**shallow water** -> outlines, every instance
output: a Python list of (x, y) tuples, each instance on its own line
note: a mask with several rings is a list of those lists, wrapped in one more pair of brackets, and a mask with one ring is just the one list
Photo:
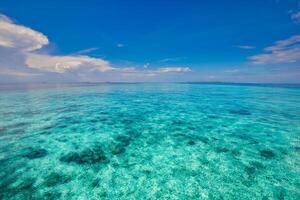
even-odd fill
[(184, 199), (300, 199), (300, 88), (264, 87), (240, 85), (170, 84), (101, 84), (97, 85), (16, 88), (2, 89), (0, 93), (0, 199)]

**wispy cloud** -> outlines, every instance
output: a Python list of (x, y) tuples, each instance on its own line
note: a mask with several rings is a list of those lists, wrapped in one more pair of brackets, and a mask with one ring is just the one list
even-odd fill
[(233, 69), (229, 69), (225, 70), (225, 73), (236, 73), (240, 72), (240, 69), (235, 68)]
[(256, 47), (255, 46), (245, 45), (236, 45), (235, 47), (242, 49), (255, 49)]
[(165, 58), (158, 61), (159, 62), (164, 63), (168, 62), (172, 62), (180, 60), (184, 58), (185, 57), (172, 57), (168, 58)]
[(83, 49), (72, 54), (75, 55), (81, 55), (85, 54), (98, 50), (98, 48), (86, 48), (88, 49)]
[(291, 17), (291, 19), (295, 22), (300, 22), (300, 11), (297, 12), (289, 11), (289, 13)]
[(137, 74), (141, 75), (141, 74), (153, 76), (160, 74), (171, 73), (182, 73), (191, 72), (192, 70), (188, 67), (165, 67), (154, 69), (147, 69), (141, 70), (137, 69), (134, 67), (128, 67), (130, 68), (115, 69), (115, 70), (123, 73), (124, 74)]
[(120, 43), (119, 44), (118, 42), (117, 47), (120, 48), (124, 47), (124, 44)]
[(287, 39), (278, 41), (274, 43), (274, 45), (265, 48), (264, 51), (266, 53), (256, 55), (249, 57), (249, 58), (253, 64), (270, 64), (289, 63), (293, 63), (299, 61), (300, 61), (300, 35), (296, 35)]
[(185, 72), (189, 72), (192, 70), (188, 67), (162, 67), (164, 68), (160, 68), (156, 71), (159, 73), (178, 73)]

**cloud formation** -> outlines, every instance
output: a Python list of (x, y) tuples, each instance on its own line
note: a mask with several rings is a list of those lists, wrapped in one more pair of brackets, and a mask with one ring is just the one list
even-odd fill
[(191, 72), (192, 70), (188, 67), (165, 67), (154, 69), (147, 69), (147, 68), (143, 70), (139, 70), (133, 67), (128, 67), (130, 68), (125, 68), (119, 69), (115, 68), (114, 70), (120, 72), (124, 75), (136, 75), (143, 76), (141, 75), (149, 76), (153, 76), (161, 74), (170, 73), (180, 73)]
[(296, 35), (287, 39), (278, 41), (274, 43), (274, 45), (265, 48), (264, 51), (266, 53), (255, 55), (248, 58), (250, 59), (252, 64), (275, 64), (290, 63), (294, 63), (300, 61), (300, 35)]
[(38, 32), (26, 27), (12, 23), (12, 21), (8, 18), (2, 15), (0, 18), (0, 46), (10, 48), (14, 48), (22, 51), (27, 52), (33, 51), (39, 49), (45, 45), (47, 45), (49, 42), (47, 37), (41, 33)]
[(290, 16), (292, 20), (296, 22), (300, 22), (300, 11), (298, 12), (290, 12)]
[[(4, 15), (0, 15), (0, 76), (6, 75), (14, 77), (29, 77), (40, 76), (47, 77), (46, 74), (64, 74), (63, 78), (70, 73), (73, 77), (76, 72), (78, 77), (84, 77), (87, 81), (89, 75), (95, 75), (103, 73), (111, 73), (116, 76), (120, 76), (123, 74), (132, 74), (145, 75), (145, 76), (169, 73), (182, 73), (191, 71), (191, 69), (186, 67), (166, 67), (153, 70), (143, 68), (139, 70), (135, 68), (125, 68), (112, 66), (110, 62), (106, 60), (85, 55), (82, 55), (98, 49), (96, 48), (92, 48), (83, 50), (71, 55), (55, 55), (39, 53), (37, 50), (41, 49), (50, 43), (49, 42), (48, 38), (42, 33), (21, 25), (15, 23), (10, 19)], [(118, 44), (117, 47), (123, 47), (123, 44)]]
[(255, 49), (255, 47), (254, 46), (246, 45), (238, 45), (235, 47), (242, 49)]
[(97, 70), (101, 72), (104, 72), (113, 70), (114, 68), (110, 66), (109, 62), (106, 61), (101, 59), (98, 59), (86, 56), (55, 56), (38, 54), (32, 53), (28, 53), (27, 56), (26, 63), (28, 67), (39, 69), (43, 71), (55, 72), (59, 73), (63, 73), (67, 70), (80, 68), (78, 67), (83, 66), (86, 68), (88, 68), (91, 70)]

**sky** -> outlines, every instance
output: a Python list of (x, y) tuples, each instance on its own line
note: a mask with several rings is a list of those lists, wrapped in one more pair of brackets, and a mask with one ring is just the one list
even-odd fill
[(294, 0), (191, 0), (181, 1), (155, 0), (151, 1), (135, 0), (112, 0), (108, 1), (96, 0), (74, 1), (60, 0), (45, 1), (35, 0), (20, 1), (16, 0), (0, 0), (0, 83), (29, 82), (224, 82), (257, 83), (300, 83), (300, 0)]

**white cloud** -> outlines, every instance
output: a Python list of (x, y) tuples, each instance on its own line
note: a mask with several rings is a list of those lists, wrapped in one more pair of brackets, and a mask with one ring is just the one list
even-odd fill
[(43, 46), (48, 44), (49, 42), (47, 37), (41, 33), (38, 32), (26, 27), (12, 23), (8, 18), (3, 16), (0, 19), (0, 46), (11, 48), (15, 48), (24, 51), (31, 51), (39, 49)]
[(191, 72), (191, 69), (188, 67), (166, 67), (154, 69), (149, 69), (139, 70), (133, 67), (129, 67), (129, 68), (116, 69), (114, 70), (119, 71), (126, 74), (140, 74), (151, 75), (155, 75), (167, 73), (180, 73)]
[(156, 71), (159, 73), (176, 73), (185, 72), (189, 72), (192, 70), (188, 67), (163, 67), (165, 68), (160, 68)]
[(124, 44), (120, 43), (119, 44), (118, 42), (117, 47), (120, 48), (124, 47)]
[(109, 62), (106, 61), (101, 59), (93, 58), (86, 56), (55, 56), (38, 54), (28, 53), (27, 56), (26, 63), (28, 67), (35, 68), (39, 69), (43, 71), (48, 71), (52, 72), (63, 73), (67, 70), (74, 69), (76, 69), (82, 66), (88, 68), (89, 68), (100, 71), (100, 72), (104, 72), (113, 70), (114, 68), (110, 66)]
[[(96, 76), (102, 76), (103, 73), (109, 73), (114, 80), (124, 74), (130, 74), (138, 76), (136, 77), (149, 76), (154, 76), (159, 74), (174, 73), (182, 73), (192, 71), (187, 67), (170, 67), (160, 68), (153, 70), (148, 69), (148, 65), (145, 65), (143, 69), (114, 67), (108, 61), (98, 58), (82, 55), (89, 52), (97, 50), (97, 48), (91, 48), (82, 50), (71, 55), (53, 55), (45, 53), (43, 54), (36, 51), (49, 44), (49, 40), (44, 34), (27, 27), (15, 23), (7, 17), (0, 14), (0, 75), (6, 75), (18, 77), (29, 77), (40, 76), (46, 78), (61, 75), (61, 77), (71, 76), (73, 80), (84, 76), (84, 80), (88, 80), (88, 77), (93, 77), (94, 81)], [(123, 47), (123, 44), (119, 43), (117, 47)]]
[(300, 35), (295, 35), (285, 40), (281, 40), (274, 43), (274, 45), (267, 47), (264, 49), (265, 53), (256, 55), (249, 57), (249, 58), (253, 64), (273, 64), (288, 63), (292, 63), (300, 61)]

